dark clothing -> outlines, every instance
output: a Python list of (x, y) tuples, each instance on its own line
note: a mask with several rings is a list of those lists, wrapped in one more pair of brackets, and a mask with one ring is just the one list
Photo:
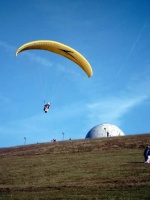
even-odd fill
[(50, 104), (45, 104), (44, 107), (44, 112), (47, 113), (50, 107)]
[(148, 158), (148, 155), (150, 155), (150, 148), (148, 147), (144, 150), (144, 154), (145, 162), (146, 162)]

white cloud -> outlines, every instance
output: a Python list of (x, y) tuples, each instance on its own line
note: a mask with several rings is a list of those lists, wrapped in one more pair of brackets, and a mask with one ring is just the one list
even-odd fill
[(0, 46), (4, 47), (6, 51), (11, 51), (15, 52), (15, 47), (11, 45), (10, 45), (7, 43), (3, 41), (0, 41)]
[(122, 119), (125, 114), (130, 112), (133, 108), (144, 102), (144, 101), (149, 97), (145, 95), (146, 96), (138, 96), (123, 98), (125, 97), (113, 97), (102, 101), (98, 101), (88, 105), (89, 114), (88, 116), (91, 122), (104, 123), (106, 122), (115, 124), (120, 125)]
[(54, 137), (61, 141), (61, 132), (66, 131), (74, 133), (77, 132), (76, 138), (79, 138), (81, 134), (86, 134), (89, 129), (95, 125), (106, 122), (114, 124), (118, 126), (121, 126), (121, 121), (124, 115), (128, 113), (135, 107), (143, 103), (149, 96), (138, 96), (140, 97), (135, 96), (123, 98), (124, 97), (112, 97), (106, 100), (96, 101), (92, 103), (86, 104), (84, 102), (68, 104), (61, 108), (51, 108), (48, 114), (40, 113), (34, 116), (9, 122), (6, 124), (0, 127), (0, 132), (1, 134), (5, 133), (5, 138), (12, 138), (14, 141), (14, 145), (23, 143), (23, 137), (27, 137), (28, 143), (31, 143), (49, 141)]
[(25, 56), (31, 60), (29, 61), (33, 61), (45, 67), (50, 68), (54, 65), (50, 60), (42, 57), (38, 55), (38, 57), (36, 54), (29, 52), (23, 52), (23, 55), (21, 56)]
[(14, 120), (15, 121), (9, 121), (1, 126), (0, 128), (0, 132), (1, 134), (5, 133), (5, 137), (10, 136), (14, 137), (15, 138), (25, 137), (30, 138), (31, 141), (39, 140), (43, 140), (43, 136), (49, 135), (47, 134), (51, 132), (55, 133), (57, 131), (61, 132), (62, 129), (69, 126), (74, 126), (70, 123), (82, 113), (82, 109), (74, 104), (71, 105), (67, 105), (61, 109), (56, 109), (54, 111), (52, 107), (47, 114), (43, 113), (45, 112), (39, 113), (37, 115), (26, 118)]
[[(59, 62), (55, 63), (52, 62), (48, 59), (42, 57), (33, 53), (24, 52), (24, 55), (28, 57), (30, 60), (35, 62), (43, 66), (48, 69), (53, 69), (54, 72), (56, 69), (57, 73), (59, 73), (68, 74), (72, 76), (73, 77), (77, 78), (81, 76), (80, 75), (77, 71), (75, 71), (73, 67), (71, 68), (67, 66), (64, 66), (63, 63), (61, 65)], [(66, 59), (65, 57), (64, 59)], [(71, 60), (70, 62), (72, 62)], [(74, 65), (73, 63), (72, 65)]]
[[(58, 71), (55, 73), (59, 73), (62, 74), (62, 72), (65, 76), (65, 74), (69, 74), (71, 77), (71, 79), (75, 79), (75, 80), (80, 78), (81, 79), (83, 74), (78, 73), (78, 72), (74, 66), (73, 66), (70, 69), (70, 66), (65, 66), (64, 67), (63, 63), (58, 63), (60, 62), (55, 63), (50, 61), (51, 60), (44, 57), (37, 55), (31, 52), (23, 52), (22, 56), (24, 57), (24, 56), (28, 58), (30, 61), (35, 62), (39, 65), (40, 65), (46, 69), (53, 69), (53, 71)], [(15, 55), (15, 53), (17, 49), (17, 48), (3, 41), (0, 41), (0, 46), (4, 47), (7, 50), (5, 51), (10, 51), (14, 53)], [(72, 65), (76, 65), (76, 64), (71, 61), (69, 61), (68, 64), (69, 65), (69, 62), (72, 62)]]

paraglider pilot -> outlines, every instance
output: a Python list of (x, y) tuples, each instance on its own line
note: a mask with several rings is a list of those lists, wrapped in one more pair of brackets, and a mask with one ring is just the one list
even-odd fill
[(50, 107), (50, 103), (48, 103), (44, 105), (44, 109), (43, 109), (45, 113), (47, 113)]

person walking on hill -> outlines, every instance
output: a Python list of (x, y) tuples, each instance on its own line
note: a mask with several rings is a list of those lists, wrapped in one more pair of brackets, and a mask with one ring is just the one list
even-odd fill
[(147, 146), (145, 150), (144, 151), (144, 156), (145, 162), (146, 164), (148, 160), (148, 156), (150, 156), (150, 146)]
[(148, 153), (147, 163), (150, 164), (150, 147)]

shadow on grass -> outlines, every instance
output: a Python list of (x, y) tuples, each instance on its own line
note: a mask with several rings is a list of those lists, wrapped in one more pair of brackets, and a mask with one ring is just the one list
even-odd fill
[(141, 162), (126, 162), (129, 164), (145, 164), (147, 163)]

